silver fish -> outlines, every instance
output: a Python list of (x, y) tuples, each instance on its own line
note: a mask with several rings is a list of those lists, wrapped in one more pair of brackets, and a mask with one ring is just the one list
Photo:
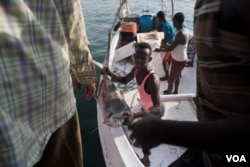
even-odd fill
[(103, 76), (98, 89), (98, 93), (96, 98), (98, 105), (98, 110), (102, 112), (105, 124), (113, 128), (116, 128), (120, 126), (124, 123), (125, 119), (125, 115), (123, 114), (131, 112), (130, 108), (127, 104), (122, 93), (120, 91), (108, 77), (107, 75), (103, 75)]

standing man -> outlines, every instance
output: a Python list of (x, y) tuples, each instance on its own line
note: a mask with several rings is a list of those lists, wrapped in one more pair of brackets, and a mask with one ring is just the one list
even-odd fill
[[(176, 33), (176, 31), (171, 21), (166, 20), (165, 13), (163, 11), (159, 11), (157, 14), (157, 17), (162, 25), (162, 28), (164, 33), (164, 37), (161, 42), (161, 48), (165, 48), (167, 46), (172, 44), (173, 42), (174, 37)], [(163, 68), (165, 72), (166, 76), (162, 78), (159, 79), (162, 80), (166, 80), (168, 79), (169, 67), (171, 59), (171, 54), (170, 56), (169, 54), (170, 58), (164, 59), (163, 57)], [(167, 56), (168, 55), (167, 52), (165, 56)]]
[(85, 99), (89, 101), (94, 94), (96, 89), (96, 81), (95, 70), (88, 44), (80, 0), (67, 0), (63, 1), (59, 0), (36, 1), (32, 0), (21, 1), (15, 0), (0, 1), (0, 86), (0, 167), (55, 167), (59, 166), (76, 167), (83, 167), (80, 132), (76, 106), (71, 78), (69, 71), (70, 65), (75, 77), (78, 85), (85, 84)]

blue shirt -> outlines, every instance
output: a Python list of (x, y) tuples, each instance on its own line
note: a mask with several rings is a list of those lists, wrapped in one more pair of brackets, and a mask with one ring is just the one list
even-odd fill
[(173, 26), (172, 22), (171, 21), (167, 21), (163, 23), (163, 30), (165, 37), (167, 34), (168, 38), (167, 43), (170, 44), (172, 44), (174, 37), (176, 33), (176, 31), (174, 27)]

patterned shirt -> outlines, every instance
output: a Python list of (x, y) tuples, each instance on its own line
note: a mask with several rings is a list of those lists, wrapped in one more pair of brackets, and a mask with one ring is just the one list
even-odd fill
[[(213, 120), (237, 117), (237, 116), (249, 114), (250, 82), (250, 74), (249, 70), (250, 64), (250, 58), (249, 41), (247, 36), (220, 29), (218, 20), (221, 4), (221, 0), (196, 0), (194, 19), (194, 31), (195, 45), (197, 53), (197, 84), (198, 108), (197, 113), (200, 120)], [(203, 153), (203, 158), (205, 165), (210, 167), (219, 166), (226, 166), (222, 161), (226, 158), (225, 154)], [(232, 151), (230, 154), (234, 155), (239, 154)]]
[(8, 1), (0, 1), (0, 167), (31, 167), (38, 161), (41, 156), (47, 142), (54, 131), (72, 117), (76, 111), (75, 99), (73, 93), (71, 77), (69, 71), (69, 65), (75, 75), (82, 84), (90, 84), (95, 82), (95, 71), (88, 45), (80, 0), (50, 0), (42, 1), (28, 0), (22, 1), (16, 0)]

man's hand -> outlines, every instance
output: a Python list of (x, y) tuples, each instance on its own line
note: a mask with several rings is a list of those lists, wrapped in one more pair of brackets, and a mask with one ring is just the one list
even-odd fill
[[(90, 100), (95, 94), (96, 88), (96, 84), (94, 83), (92, 84), (88, 84), (84, 85), (85, 87), (85, 100)], [(80, 93), (82, 86), (82, 85), (76, 77), (75, 78), (75, 83), (77, 91), (79, 91)]]
[(96, 88), (96, 84), (94, 83), (92, 84), (86, 84), (85, 87), (85, 98), (86, 100), (90, 100), (95, 94)]
[(79, 93), (81, 90), (81, 84), (76, 77), (74, 77), (75, 83), (76, 88)]
[(128, 126), (129, 129), (133, 131), (132, 132), (130, 136), (131, 139), (136, 139), (136, 140), (142, 147), (143, 153), (146, 154), (150, 154), (150, 149), (160, 144), (160, 142), (155, 142), (158, 140), (155, 140), (154, 136), (151, 135), (152, 132), (151, 129), (153, 123), (160, 120), (160, 119), (153, 115), (149, 113), (144, 113), (144, 116), (138, 121)]
[(127, 112), (123, 114), (123, 115), (125, 119), (123, 123), (124, 125), (128, 125), (132, 123), (134, 120), (135, 119), (134, 114), (133, 112)]
[(101, 72), (101, 74), (106, 75), (110, 75), (110, 69), (106, 66), (104, 66)]

